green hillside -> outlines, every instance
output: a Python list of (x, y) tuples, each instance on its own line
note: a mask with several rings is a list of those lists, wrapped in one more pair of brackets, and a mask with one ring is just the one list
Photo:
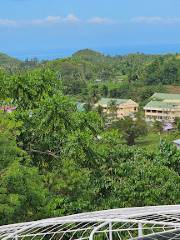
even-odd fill
[(9, 56), (3, 53), (0, 53), (0, 65), (18, 65), (21, 61), (15, 58)]
[(101, 53), (90, 49), (82, 49), (84, 50), (80, 50), (76, 52), (71, 56), (74, 58), (80, 58), (84, 60), (91, 61), (96, 61), (94, 62), (101, 60), (102, 60), (106, 57)]

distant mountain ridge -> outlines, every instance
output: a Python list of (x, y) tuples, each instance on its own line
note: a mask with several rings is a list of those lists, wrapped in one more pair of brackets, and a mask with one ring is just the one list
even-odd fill
[(16, 58), (6, 55), (8, 54), (0, 53), (0, 65), (4, 65), (2, 66), (7, 65), (18, 65), (22, 62)]

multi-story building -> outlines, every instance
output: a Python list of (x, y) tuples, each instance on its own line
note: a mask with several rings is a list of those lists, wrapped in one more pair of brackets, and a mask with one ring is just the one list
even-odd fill
[(137, 112), (139, 107), (138, 103), (135, 102), (130, 99), (123, 99), (105, 98), (101, 98), (96, 105), (96, 106), (100, 106), (102, 109), (103, 113), (105, 113), (108, 115), (112, 115), (119, 119), (123, 118), (127, 116), (132, 116)]
[(145, 117), (147, 121), (154, 121), (156, 120), (164, 122), (174, 122), (174, 121), (176, 117), (180, 117), (180, 94), (172, 94), (160, 93), (156, 93), (151, 97), (150, 101), (151, 100), (144, 108), (145, 112)]

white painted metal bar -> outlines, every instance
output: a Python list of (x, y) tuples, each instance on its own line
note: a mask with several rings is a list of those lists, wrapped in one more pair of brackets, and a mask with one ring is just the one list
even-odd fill
[[(175, 231), (172, 229), (180, 229), (180, 205), (174, 205), (172, 206), (164, 206), (148, 207), (136, 208), (114, 209), (96, 212), (79, 214), (63, 217), (54, 218), (25, 223), (15, 224), (0, 226), (0, 240), (24, 240), (28, 239), (33, 240), (37, 238), (43, 240), (48, 236), (49, 240), (54, 240), (57, 236), (62, 240), (66, 238), (71, 240), (76, 239), (86, 239), (93, 240), (95, 234), (99, 235), (104, 233), (108, 240), (113, 240), (117, 235), (120, 240), (122, 235), (136, 240), (136, 236), (142, 238), (149, 234), (154, 236), (158, 231), (161, 235), (162, 232)], [(179, 233), (177, 230), (177, 234), (179, 238)]]
[(143, 227), (142, 223), (138, 223), (138, 236), (140, 239), (143, 235)]
[(105, 222), (103, 223), (98, 226), (94, 228), (89, 237), (89, 240), (93, 240), (93, 238), (96, 232), (102, 228), (103, 227), (108, 225), (110, 223), (107, 222)]
[(110, 221), (109, 226), (109, 240), (113, 240), (113, 235), (112, 232), (113, 234), (112, 229), (112, 223)]

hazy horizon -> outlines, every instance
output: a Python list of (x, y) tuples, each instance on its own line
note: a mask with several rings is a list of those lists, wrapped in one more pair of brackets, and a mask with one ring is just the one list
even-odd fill
[(22, 59), (35, 56), (39, 58), (52, 58), (68, 56), (73, 52), (80, 49), (88, 48), (98, 50), (110, 55), (121, 54), (126, 54), (132, 52), (157, 53), (177, 52), (180, 51), (180, 0), (153, 0), (149, 1), (139, 0), (134, 1), (130, 0), (113, 0), (109, 1), (105, 0), (92, 0), (90, 1), (78, 0), (7, 0), (0, 3), (0, 51)]
[(56, 48), (58, 49), (34, 50), (30, 50), (10, 51), (4, 52), (6, 51), (1, 51), (1, 52), (22, 60), (34, 58), (38, 58), (40, 60), (50, 60), (58, 58), (62, 58), (69, 57), (74, 53), (80, 50), (87, 49), (89, 49), (100, 52), (105, 55), (109, 55), (113, 56), (120, 55), (124, 55), (137, 53), (148, 54), (173, 54), (180, 53), (180, 44), (165, 45), (161, 44), (163, 45), (133, 45), (109, 47), (83, 47), (68, 49)]

